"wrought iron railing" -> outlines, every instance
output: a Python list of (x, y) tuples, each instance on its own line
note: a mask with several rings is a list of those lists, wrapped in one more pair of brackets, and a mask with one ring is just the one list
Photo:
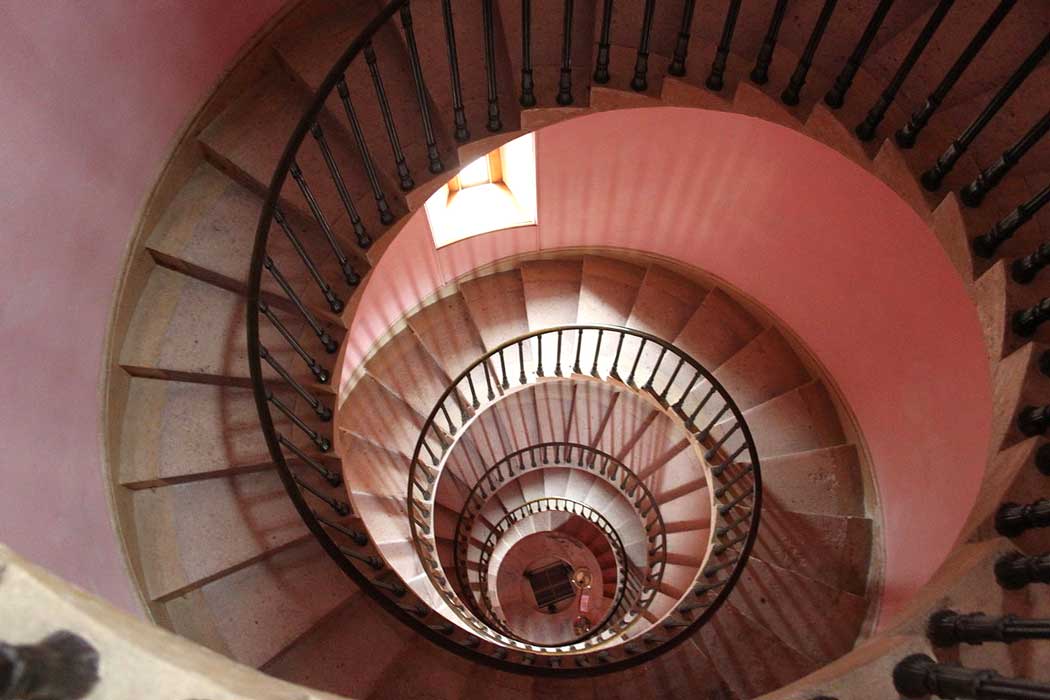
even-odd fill
[(600, 622), (586, 633), (560, 643), (559, 646), (582, 644), (596, 646), (623, 633), (639, 615), (638, 603), (642, 592), (640, 579), (628, 556), (622, 540), (614, 526), (598, 511), (584, 503), (561, 497), (544, 497), (521, 504), (504, 515), (490, 530), (481, 548), (477, 563), (479, 571), (479, 591), (487, 621), (501, 629), (504, 634), (524, 643), (545, 646), (543, 642), (528, 639), (510, 629), (505, 618), (497, 612), (498, 608), (493, 602), (489, 579), (491, 558), (498, 543), (515, 524), (534, 515), (546, 512), (566, 513), (583, 518), (599, 529), (605, 537), (614, 556), (617, 575), (612, 603)]
[[(439, 480), (458, 442), (478, 415), (508, 394), (542, 381), (608, 381), (647, 397), (680, 423), (702, 456), (701, 467), (712, 501), (711, 532), (704, 563), (686, 594), (657, 625), (664, 635), (649, 638), (655, 648), (692, 633), (722, 605), (746, 562), (759, 527), (761, 487), (758, 453), (741, 411), (713, 374), (677, 347), (653, 335), (622, 327), (594, 325), (569, 325), (531, 332), (507, 341), (479, 358), (456, 377), (437, 401), (422, 427), (409, 470), (408, 503), (413, 539), (427, 575), (448, 606), (480, 634), (524, 653), (531, 649), (490, 629), (454, 591), (438, 558), (434, 522)], [(623, 643), (602, 650), (608, 660), (633, 655)], [(566, 645), (549, 652), (577, 656), (589, 647), (576, 648)]]
[[(397, 219), (390, 186), (408, 192), (416, 183), (399, 135), (411, 126), (395, 117), (382, 80), (385, 58), (372, 42), (384, 27), (398, 32), (408, 60), (429, 173), (439, 173), (452, 163), (435, 124), (408, 0), (395, 0), (383, 7), (333, 64), (298, 121), (276, 166), (262, 206), (246, 288), (227, 278), (215, 283), (247, 296), (248, 360), (261, 428), (278, 474), (307, 527), (342, 570), (385, 609), (422, 635), (458, 654), (511, 671), (556, 675), (591, 675), (639, 664), (674, 645), (683, 635), (655, 635), (639, 647), (623, 646), (623, 654), (576, 655), (571, 664), (521, 651), (513, 656), (506, 647), (450, 622), (420, 599), (388, 568), (340, 492), (340, 476), (330, 468), (329, 397), (299, 376), (299, 362), (316, 382), (328, 382), (332, 374), (313, 346), (331, 356), (338, 352), (344, 297), (330, 277), (341, 278), (350, 294), (362, 277), (363, 251)], [(977, 136), (994, 126), (1003, 107), (1050, 51), (1050, 35), (1035, 46), (1020, 46), (1015, 69), (962, 133), (952, 140), (922, 181), (927, 188), (935, 190)], [(929, 88), (929, 97), (894, 135), (901, 148), (911, 148), (938, 116), (938, 111), (1017, 0), (999, 0), (941, 80)], [(519, 104), (529, 108), (545, 90), (556, 91), (559, 105), (575, 102), (571, 71), (572, 1), (566, 0), (562, 27), (562, 63), (558, 85), (538, 85), (533, 75), (530, 2), (521, 2), (522, 44)], [(654, 3), (646, 2), (634, 66), (612, 65), (610, 30), (617, 3), (604, 2), (592, 81), (603, 85), (617, 70), (633, 74), (631, 88), (648, 90)], [(954, 20), (943, 12), (952, 0), (941, 0), (876, 103), (855, 131), (863, 141), (875, 136), (902, 84), (937, 32)], [(486, 129), (499, 132), (509, 121), (501, 112), (500, 92), (515, 89), (498, 81), (493, 0), (485, 0), (479, 24), (485, 38), (483, 55), (466, 59), (485, 62)], [(471, 138), (460, 73), (452, 0), (440, 0), (449, 71), (454, 139), (461, 144)], [(1045, 117), (961, 193), (967, 206), (976, 206), (1048, 130)], [(843, 104), (873, 40), (891, 11), (892, 0), (880, 0), (856, 46), (824, 99), (832, 109)], [(834, 30), (836, 0), (826, 0), (780, 98), (788, 105), (799, 102), (824, 34)], [(1045, 188), (972, 242), (977, 255), (989, 257), (1050, 200)], [(753, 501), (748, 514), (757, 523), (760, 496), (757, 458), (747, 462), (716, 462), (710, 471), (723, 482), (711, 490), (734, 493), (753, 479)], [(374, 98), (393, 157), (389, 168), (381, 167), (369, 148), (353, 102)], [(788, 2), (776, 0), (750, 78), (759, 85), (768, 82)], [(713, 91), (722, 89), (740, 7), (739, 0), (728, 0), (724, 23), (706, 86)], [(695, 2), (683, 0), (679, 35), (666, 73), (685, 76)], [(322, 112), (345, 118), (353, 141), (354, 163), (343, 158), (322, 124)], [(691, 629), (711, 615), (721, 600), (697, 607), (682, 606), (664, 624), (666, 630)], [(1022, 336), (1029, 335), (1050, 316), (1047, 301), (1038, 306), (1017, 311), (1014, 328)], [(715, 535), (735, 542), (740, 559), (746, 559), (754, 527), (739, 535), (730, 534), (746, 520), (730, 518), (714, 530)], [(1050, 259), (1042, 249), (1014, 265), (1018, 281), (1030, 281)], [(726, 594), (740, 568), (713, 562), (711, 589)], [(273, 227), (292, 245), (292, 262), (280, 258), (268, 245)], [(313, 228), (332, 255), (321, 258), (305, 244), (305, 225)], [(362, 56), (370, 78), (360, 84), (347, 79), (347, 70)], [(260, 345), (260, 327), (265, 322), (280, 336), (281, 347)], [(311, 149), (319, 168), (303, 169), (305, 152)], [(1046, 430), (1040, 415), (1025, 424), (1033, 430)], [(325, 181), (332, 196), (319, 197), (318, 179)], [(667, 403), (685, 421), (680, 403)], [(364, 185), (353, 191), (350, 172)], [(278, 379), (263, 376), (263, 361)], [(380, 177), (385, 169), (397, 174), (392, 178)], [(726, 454), (722, 444), (712, 458)]]
[(637, 614), (649, 608), (658, 591), (666, 568), (667, 556), (667, 539), (666, 526), (657, 501), (643, 480), (621, 461), (604, 451), (589, 445), (564, 441), (539, 443), (510, 453), (483, 473), (477, 480), (464, 500), (454, 534), (453, 567), (459, 580), (460, 590), (470, 591), (467, 563), (467, 555), (474, 524), (490, 498), (496, 495), (503, 487), (529, 471), (553, 466), (581, 470), (613, 486), (633, 508), (644, 530), (647, 544), (646, 574), (639, 582), (639, 595), (630, 612)]

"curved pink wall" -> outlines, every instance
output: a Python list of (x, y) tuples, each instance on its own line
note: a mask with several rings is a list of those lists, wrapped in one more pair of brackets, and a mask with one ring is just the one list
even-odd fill
[[(353, 368), (378, 336), (407, 309), (451, 279), (478, 266), (516, 253), (576, 246), (611, 246), (645, 251), (682, 260), (721, 277), (766, 305), (794, 329), (830, 372), (857, 417), (875, 464), (885, 526), (886, 573), (881, 620), (886, 621), (929, 577), (948, 552), (974, 500), (984, 468), (990, 429), (991, 396), (984, 346), (974, 307), (939, 244), (917, 215), (884, 184), (836, 152), (792, 130), (750, 118), (723, 113), (672, 108), (605, 112), (562, 123), (538, 132), (539, 225), (489, 234), (434, 251), (424, 215), (411, 220), (374, 271), (352, 326), (345, 370)], [(929, 496), (944, 492), (950, 483), (951, 498)]]
[(244, 44), (286, 0), (255, 0), (249, 3), (208, 0), (57, 2), (7, 0), (0, 8), (0, 135), (0, 251), (0, 338), (0, 441), (3, 465), (0, 492), (0, 541), (75, 583), (130, 610), (139, 609), (110, 520), (101, 461), (98, 383), (113, 293), (140, 208), (183, 122), (192, 115)]

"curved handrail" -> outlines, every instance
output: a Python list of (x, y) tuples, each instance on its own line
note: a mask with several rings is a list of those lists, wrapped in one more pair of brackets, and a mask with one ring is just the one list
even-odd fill
[[(495, 347), (462, 371), (443, 392), (424, 422), (410, 464), (407, 498), (412, 537), (426, 574), (447, 604), (480, 633), (496, 637), (468, 610), (449, 583), (439, 562), (435, 558), (433, 500), (448, 457), (472, 421), (485, 409), (508, 393), (537, 382), (566, 377), (612, 381), (655, 400), (685, 427), (694, 443), (705, 448), (703, 465), (712, 496), (712, 537), (705, 561), (686, 596), (675, 605), (659, 624), (671, 637), (660, 639), (644, 635), (653, 647), (672, 646), (694, 633), (724, 602), (739, 577), (756, 539), (761, 507), (761, 476), (757, 449), (740, 408), (713, 374), (674, 344), (647, 333), (619, 326), (579, 323), (528, 332)], [(603, 649), (601, 663), (608, 663), (614, 651), (631, 660), (639, 652), (625, 644)], [(578, 655), (587, 649), (558, 649), (561, 654)], [(524, 652), (512, 642), (499, 640), (506, 645)], [(610, 339), (603, 355), (604, 338)]]
[[(607, 639), (620, 633), (630, 624), (624, 621), (613, 629), (608, 626), (612, 619), (623, 621), (636, 607), (627, 597), (628, 591), (635, 597), (641, 594), (641, 590), (631, 591), (630, 564), (622, 540), (614, 527), (600, 512), (581, 502), (561, 497), (544, 497), (521, 504), (503, 516), (490, 531), (483, 545), (478, 563), (480, 568), (480, 590), (487, 610), (495, 616), (488, 584), (489, 566), (496, 545), (513, 524), (542, 512), (566, 512), (586, 519), (597, 527), (607, 539), (616, 559), (617, 577), (615, 600), (600, 623), (586, 633), (577, 638), (560, 643), (556, 646), (579, 644), (600, 635)], [(542, 646), (547, 646), (531, 640), (527, 640), (509, 630), (504, 621), (498, 621), (506, 634), (526, 643)]]
[[(651, 547), (647, 551), (647, 574), (642, 582), (643, 588), (632, 614), (647, 609), (655, 597), (666, 568), (667, 551), (666, 540), (666, 526), (658, 504), (648, 487), (629, 467), (606, 452), (588, 445), (564, 441), (539, 443), (511, 452), (480, 476), (468, 494), (458, 519), (453, 540), (453, 567), (459, 578), (461, 590), (470, 591), (465, 560), (473, 524), (489, 499), (504, 486), (515, 480), (515, 462), (517, 462), (517, 476), (537, 467), (537, 454), (540, 464), (581, 469), (598, 476), (616, 488), (633, 507), (639, 516)], [(636, 491), (642, 492), (640, 496), (633, 498)], [(549, 456), (553, 452), (553, 464)]]
[[(332, 249), (346, 283), (353, 288), (360, 280), (296, 161), (308, 133), (315, 139), (361, 249), (371, 244), (321, 127), (321, 112), (338, 87), (340, 101), (351, 124), (384, 226), (395, 220), (381, 192), (347, 93), (344, 71), (359, 54), (374, 68), (373, 36), (399, 11), (426, 133), (431, 173), (443, 170), (429, 123), (427, 98), (412, 31), (408, 0), (392, 0), (374, 17), (329, 70), (298, 121), (276, 165), (261, 209), (247, 282), (247, 353), (252, 389), (266, 445), (285, 490), (312, 535), (347, 576), (382, 607), (425, 638), (472, 661), (509, 671), (541, 675), (581, 676), (610, 672), (640, 664), (682, 641), (681, 633), (659, 641), (649, 635), (650, 647), (641, 650), (625, 644), (614, 651), (571, 648), (551, 653), (527, 646), (521, 647), (473, 622), (458, 602), (450, 605), (466, 626), (452, 623), (408, 587), (386, 564), (382, 554), (358, 523), (353, 526), (318, 515), (310, 500), (331, 508), (340, 519), (355, 519), (347, 502), (325, 491), (341, 486), (341, 477), (323, 463), (333, 443), (313, 421), (327, 422), (333, 411), (260, 343), (260, 315), (265, 316), (319, 382), (326, 382), (331, 374), (303, 347), (302, 338), (289, 331), (279, 313), (297, 314), (329, 354), (337, 353), (339, 344), (330, 327), (338, 318), (305, 302), (268, 253), (269, 230), (276, 225), (285, 234), (334, 315), (343, 310), (343, 302), (324, 279), (294, 230), (292, 215), (284, 210), (283, 193), (290, 174), (316, 225)], [(749, 515), (723, 527), (727, 532), (746, 521), (752, 523), (747, 536), (732, 541), (735, 564), (747, 560), (762, 498), (755, 454), (747, 471), (733, 480), (751, 482)], [(711, 587), (723, 588), (712, 603), (678, 610), (688, 618), (696, 607), (704, 607), (692, 622), (673, 625), (693, 629), (713, 614), (740, 571), (735, 565), (729, 576)], [(273, 408), (293, 430), (288, 436), (277, 431)], [(262, 291), (263, 270), (269, 273), (280, 292)], [(275, 383), (263, 377), (264, 360), (281, 379)], [(297, 411), (302, 401), (315, 415), (305, 420)], [(421, 560), (429, 573), (425, 544), (417, 540)], [(376, 73), (372, 77), (381, 103), (385, 98)], [(313, 447), (303, 447), (292, 437), (302, 433)], [(560, 655), (573, 656), (574, 666), (562, 666)], [(402, 177), (402, 187), (411, 186), (411, 178)], [(457, 136), (468, 137), (465, 128), (457, 130)], [(409, 522), (415, 533), (417, 523), (413, 517)], [(390, 137), (397, 152), (396, 135)]]

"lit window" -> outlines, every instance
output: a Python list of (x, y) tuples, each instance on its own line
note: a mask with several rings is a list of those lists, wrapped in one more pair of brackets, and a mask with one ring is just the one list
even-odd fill
[(466, 188), (478, 185), (490, 183), (491, 179), (489, 160), (489, 156), (484, 156), (474, 161), (462, 169), (457, 177), (460, 188)]
[(431, 196), (426, 203), (426, 211), (436, 247), (441, 247), (476, 235), (509, 228), (536, 224), (536, 179), (534, 138), (532, 134), (527, 134), (472, 162), (460, 170), (459, 174)]

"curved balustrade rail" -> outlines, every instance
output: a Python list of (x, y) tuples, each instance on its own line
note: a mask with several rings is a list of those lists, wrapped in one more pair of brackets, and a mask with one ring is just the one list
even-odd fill
[(616, 589), (612, 604), (600, 623), (587, 633), (575, 639), (555, 646), (560, 646), (585, 643), (593, 647), (621, 634), (640, 614), (639, 602), (642, 592), (641, 581), (633, 570), (621, 538), (610, 522), (595, 509), (585, 504), (571, 499), (556, 497), (546, 497), (526, 502), (510, 511), (499, 520), (490, 531), (482, 547), (478, 563), (480, 576), (480, 592), (485, 610), (491, 615), (490, 622), (495, 622), (505, 634), (525, 643), (546, 646), (513, 633), (496, 612), (489, 586), (489, 571), (492, 555), (498, 543), (515, 524), (532, 516), (545, 512), (562, 512), (581, 517), (597, 527), (606, 538), (615, 557), (617, 574)]
[(647, 609), (656, 596), (666, 568), (667, 552), (666, 526), (657, 501), (643, 480), (619, 460), (606, 452), (584, 444), (562, 441), (540, 443), (510, 453), (481, 475), (466, 498), (458, 519), (454, 539), (454, 566), (462, 591), (470, 591), (466, 564), (470, 538), (475, 522), (488, 500), (504, 486), (529, 470), (551, 466), (584, 470), (602, 479), (618, 490), (633, 507), (641, 522), (647, 537), (647, 572), (640, 582), (640, 592), (636, 607), (638, 611)]
[[(746, 562), (757, 533), (761, 499), (761, 484), (757, 450), (741, 411), (714, 375), (676, 346), (650, 334), (622, 327), (598, 325), (571, 325), (531, 332), (510, 340), (485, 354), (457, 376), (437, 401), (423, 425), (410, 465), (408, 491), (409, 516), (413, 539), (427, 575), (448, 606), (481, 635), (521, 652), (536, 651), (487, 627), (453, 589), (437, 557), (434, 518), (438, 481), (458, 440), (479, 414), (506, 395), (540, 381), (577, 380), (610, 381), (650, 398), (681, 423), (703, 455), (703, 469), (713, 502), (711, 536), (705, 561), (688, 592), (657, 625), (663, 634), (642, 636), (652, 648), (672, 644), (695, 631), (723, 603)], [(601, 650), (605, 662), (626, 659), (639, 652), (621, 639), (612, 641)], [(580, 657), (590, 644), (554, 648), (550, 653)]]
[[(653, 395), (684, 421), (707, 448), (720, 499), (714, 531), (716, 539), (695, 596), (718, 590), (715, 600), (680, 605), (662, 627), (682, 634), (651, 635), (639, 646), (624, 645), (621, 650), (574, 656), (573, 663), (563, 665), (557, 655), (541, 657), (455, 625), (424, 603), (391, 571), (342, 498), (339, 475), (330, 469), (329, 407), (311, 382), (328, 382), (332, 373), (322, 358), (337, 353), (341, 331), (337, 315), (361, 277), (361, 254), (397, 217), (390, 188), (413, 189), (413, 169), (442, 173), (452, 144), (440, 143), (408, 0), (394, 0), (381, 9), (330, 68), (295, 127), (273, 172), (260, 214), (247, 285), (247, 354), (260, 425), (277, 471), (298, 513), (329, 555), (362, 590), (414, 631), (457, 654), (504, 670), (541, 675), (594, 675), (641, 663), (674, 645), (713, 613), (732, 587), (753, 540), (761, 501), (759, 465), (736, 407), (724, 409), (737, 420), (732, 435), (719, 435), (704, 410), (704, 397), (693, 408), (691, 388), (678, 397), (652, 384), (614, 361), (611, 375)], [(1013, 7), (1014, 0), (1001, 0), (980, 26), (967, 28), (973, 37), (938, 84), (929, 86), (929, 97), (894, 135), (903, 149), (931, 136), (924, 130)], [(1050, 36), (1034, 46), (1018, 46), (1014, 71), (927, 173), (923, 184), (934, 190), (978, 133), (996, 126), (1003, 106), (1050, 50)], [(533, 16), (522, 2), (522, 59), (518, 102), (525, 107), (537, 105), (537, 94), (556, 94), (559, 105), (574, 102), (571, 72), (572, 1), (566, 0), (562, 34), (562, 69), (557, 86), (538, 83), (532, 69)], [(649, 8), (641, 19), (641, 38), (633, 64), (611, 64), (611, 29), (618, 5), (607, 0), (602, 7), (592, 82), (605, 84), (616, 71), (628, 76), (633, 90), (647, 90), (653, 13)], [(384, 27), (398, 34), (409, 64), (418, 117), (396, 119), (381, 76), (388, 58), (373, 40)], [(859, 139), (872, 139), (893, 101), (901, 98), (899, 87), (937, 33), (957, 20), (939, 12), (915, 39), (889, 84), (857, 129)], [(499, 81), (494, 6), (486, 1), (476, 25), (485, 36), (483, 56), (461, 56), (464, 61), (484, 62), (487, 100), (485, 127), (490, 131), (503, 130), (499, 93), (516, 89)], [(457, 143), (469, 140), (471, 115), (465, 106), (453, 21), (468, 25), (476, 18), (453, 14), (452, 0), (440, 0), (452, 97), (450, 118)], [(781, 99), (788, 104), (797, 103), (823, 36), (836, 30), (835, 0), (826, 0)], [(836, 110), (843, 102), (892, 3), (880, 2), (825, 101)], [(967, 205), (975, 206), (1047, 131), (1044, 118), (962, 195)], [(483, 372), (470, 377), (478, 384), (457, 403), (442, 404), (442, 412), (460, 409), (463, 422), (478, 409), (477, 390), (488, 399), (509, 387), (507, 362), (513, 371), (515, 362), (502, 355)], [(975, 252), (987, 257), (1050, 200), (1046, 188), (974, 241)], [(750, 77), (757, 84), (767, 83), (787, 7), (786, 0), (770, 6), (768, 25)], [(384, 167), (369, 148), (354, 103), (367, 100), (378, 107), (392, 158)], [(741, 3), (728, 0), (725, 22), (706, 86), (720, 90)], [(685, 76), (694, 3), (683, 3), (679, 35), (667, 73)], [(419, 502), (435, 472), (417, 459), (413, 463), (412, 528), (427, 527)], [(420, 129), (427, 163), (410, 163), (398, 130)], [(351, 157), (340, 149), (328, 125), (336, 115), (350, 129)], [(1050, 257), (1041, 254), (1020, 264), (1015, 274), (1029, 282)], [(291, 262), (271, 252), (268, 239), (273, 228), (292, 246)], [(1050, 314), (1029, 310), (1015, 324), (1020, 334), (1029, 333)], [(303, 241), (310, 226), (331, 254), (322, 260)], [(275, 329), (284, 343), (264, 349), (259, 341), (262, 322)], [(560, 356), (546, 370), (586, 373), (579, 356), (564, 366)], [(347, 78), (348, 68), (363, 55), (368, 77), (359, 82)], [(428, 458), (444, 448), (432, 436), (423, 442)], [(675, 357), (655, 339), (645, 340), (650, 347)], [(263, 376), (263, 360), (277, 378)], [(303, 368), (312, 379), (300, 379)]]

